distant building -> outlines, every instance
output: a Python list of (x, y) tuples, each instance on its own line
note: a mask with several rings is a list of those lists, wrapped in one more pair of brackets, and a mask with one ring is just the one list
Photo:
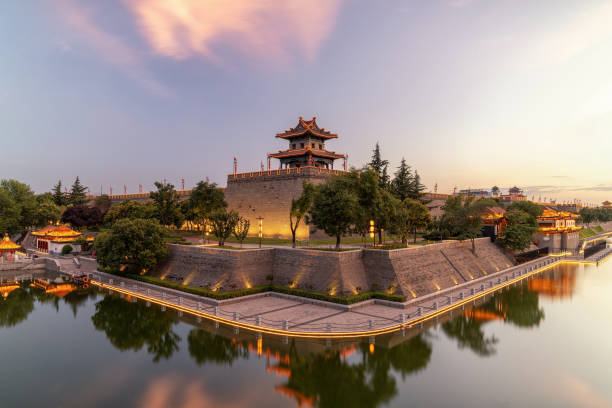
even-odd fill
[(82, 237), (82, 233), (73, 230), (66, 225), (49, 225), (39, 230), (32, 233), (32, 234), (36, 239), (36, 249), (41, 252), (50, 253), (61, 253), (63, 247), (66, 245), (72, 246), (74, 252), (81, 252), (81, 246), (74, 243)]
[(506, 209), (501, 207), (497, 206), (495, 207), (489, 207), (484, 210), (482, 214), (483, 232), (483, 236), (490, 237), (494, 241), (504, 230), (507, 223), (505, 216)]
[(510, 188), (508, 193), (507, 195), (501, 194), (499, 196), (500, 202), (505, 204), (509, 204), (516, 201), (526, 201), (526, 197), (524, 194), (523, 190), (515, 186), (511, 188)]
[(564, 211), (559, 211), (550, 207), (545, 207), (542, 214), (537, 220), (539, 228), (534, 235), (535, 240), (538, 247), (543, 248), (547, 247), (552, 252), (557, 252), (569, 250), (574, 250), (578, 247), (579, 241), (579, 231), (582, 227), (576, 226), (576, 221), (579, 217), (579, 215)]
[(612, 209), (612, 202), (608, 201), (605, 201), (603, 202), (601, 207), (604, 209)]
[(492, 196), (491, 192), (487, 189), (463, 189), (458, 192), (459, 195), (481, 197), (490, 197)]
[(16, 251), (20, 249), (20, 245), (16, 244), (9, 238), (8, 234), (5, 233), (4, 237), (0, 241), (0, 257), (7, 260), (13, 260), (15, 255)]

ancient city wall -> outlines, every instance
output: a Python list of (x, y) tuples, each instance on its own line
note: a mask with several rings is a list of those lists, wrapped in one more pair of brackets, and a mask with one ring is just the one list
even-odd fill
[(341, 252), (333, 252), (287, 248), (269, 248), (237, 251), (191, 246), (169, 245), (169, 258), (154, 274), (165, 279), (190, 285), (226, 291), (274, 283), (280, 285), (335, 294), (351, 294), (372, 289), (403, 294), (409, 297), (421, 296), (510, 267), (512, 263), (498, 247), (490, 242), (488, 238), (477, 239), (477, 256), (472, 255), (470, 242), (451, 242), (390, 251), (374, 250), (360, 250)]
[[(249, 235), (254, 236), (258, 235), (258, 217), (263, 217), (263, 237), (284, 238), (291, 238), (291, 231), (289, 225), (289, 215), (292, 199), (299, 197), (302, 191), (302, 184), (304, 180), (314, 184), (321, 184), (329, 177), (340, 173), (340, 171), (314, 168), (290, 168), (276, 170), (242, 173), (228, 176), (225, 198), (228, 204), (228, 209), (236, 210), (240, 215), (249, 219), (251, 224)], [(297, 231), (297, 240), (309, 239), (309, 228), (303, 221)]]

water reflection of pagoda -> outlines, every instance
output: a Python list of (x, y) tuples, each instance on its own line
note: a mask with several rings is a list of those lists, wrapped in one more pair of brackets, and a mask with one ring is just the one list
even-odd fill
[(49, 294), (53, 294), (59, 297), (63, 297), (75, 290), (77, 288), (74, 284), (65, 282), (59, 283), (52, 282), (46, 279), (36, 279), (31, 285), (42, 289)]
[(549, 275), (536, 276), (528, 282), (528, 289), (538, 293), (543, 296), (553, 299), (571, 298), (575, 291), (576, 283), (576, 273), (565, 268), (557, 271)]

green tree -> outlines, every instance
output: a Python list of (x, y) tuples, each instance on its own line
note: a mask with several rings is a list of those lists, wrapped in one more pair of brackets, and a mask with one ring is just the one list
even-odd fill
[(109, 196), (104, 194), (99, 196), (95, 198), (94, 202), (94, 206), (100, 209), (100, 210), (103, 215), (107, 213), (110, 208), (111, 208), (112, 204), (110, 200)]
[(380, 150), (379, 143), (377, 142), (373, 151), (371, 159), (368, 166), (375, 171), (379, 178), (379, 186), (382, 188), (388, 188), (389, 184), (389, 177), (387, 172), (389, 163), (387, 160), (383, 160), (381, 154)]
[(52, 192), (53, 197), (54, 201), (57, 206), (64, 206), (68, 204), (68, 201), (66, 195), (62, 190), (62, 183), (60, 179), (57, 184), (53, 187)]
[(510, 206), (505, 215), (507, 225), (503, 232), (500, 235), (500, 240), (504, 246), (513, 250), (522, 251), (530, 247), (533, 235), (538, 229), (537, 219), (531, 214), (516, 207), (510, 209)]
[(289, 217), (292, 236), (292, 247), (296, 248), (296, 233), (301, 221), (306, 216), (312, 205), (314, 193), (314, 185), (304, 180), (303, 183), (303, 188), (300, 197), (292, 199), (290, 213)]
[(412, 181), (411, 186), (409, 198), (420, 201), (423, 205), (428, 203), (432, 200), (424, 200), (424, 194), (426, 187), (421, 183), (421, 179), (419, 173), (415, 170)]
[(412, 233), (414, 236), (414, 242), (416, 242), (416, 236), (417, 230), (425, 228), (430, 224), (431, 220), (429, 209), (418, 201), (408, 198), (403, 201), (398, 203), (396, 210), (391, 223), (392, 227), (391, 231), (399, 236), (403, 244), (407, 244), (408, 235)]
[(134, 269), (152, 269), (167, 256), (167, 250), (164, 240), (164, 229), (156, 220), (136, 219), (124, 218), (114, 223), (111, 229), (97, 235), (94, 242), (94, 249), (96, 253), (96, 259), (101, 266), (115, 270), (119, 270), (124, 265)]
[(232, 210), (228, 212), (224, 209), (215, 211), (210, 217), (210, 220), (213, 234), (217, 237), (219, 246), (224, 246), (226, 240), (232, 233), (234, 229), (240, 218), (237, 212)]
[(250, 226), (250, 222), (247, 218), (239, 217), (235, 225), (233, 230), (233, 234), (240, 243), (241, 249), (244, 240), (247, 236), (249, 231)]
[(215, 183), (211, 184), (200, 180), (192, 191), (190, 198), (186, 201), (184, 210), (187, 219), (193, 222), (201, 227), (203, 234), (205, 231), (205, 224), (212, 214), (227, 207), (223, 190), (218, 187)]
[(413, 190), (413, 176), (410, 168), (407, 164), (403, 157), (391, 183), (391, 190), (394, 196), (401, 201), (403, 201), (407, 198), (411, 197)]
[(87, 187), (82, 185), (78, 176), (77, 176), (72, 186), (70, 191), (68, 200), (69, 204), (76, 206), (85, 204), (87, 200), (87, 194), (86, 196)]
[(542, 215), (543, 211), (543, 207), (539, 205), (529, 201), (516, 201), (511, 204), (507, 209), (507, 211), (520, 210), (527, 213), (532, 217), (534, 222), (537, 223), (537, 218)]
[(34, 225), (36, 223), (37, 207), (37, 202), (35, 194), (28, 185), (11, 179), (5, 179), (0, 182), (0, 233), (16, 233)]
[(453, 235), (462, 240), (471, 239), (472, 247), (472, 252), (476, 257), (475, 239), (481, 236), (482, 228), (482, 212), (486, 207), (495, 205), (495, 201), (484, 199), (477, 200), (472, 196), (462, 197), (461, 195), (456, 197), (449, 197), (444, 207), (445, 215), (444, 213), (445, 220), (449, 225)]
[(136, 201), (124, 200), (124, 201), (110, 208), (106, 213), (104, 217), (104, 223), (110, 227), (115, 222), (121, 219), (158, 219), (157, 210), (155, 206), (151, 203), (146, 203), (144, 204)]
[(51, 223), (55, 223), (59, 221), (63, 212), (64, 208), (59, 206), (55, 204), (53, 197), (49, 194), (42, 194), (37, 196), (37, 202), (38, 202), (35, 219), (34, 225), (39, 227), (47, 225)]
[(157, 189), (158, 190), (149, 194), (156, 208), (159, 221), (161, 225), (168, 226), (173, 225), (179, 228), (182, 226), (184, 219), (181, 209), (180, 198), (173, 185), (169, 183), (155, 182), (154, 184)]
[(580, 210), (579, 214), (581, 219), (583, 223), (587, 225), (587, 227), (589, 226), (591, 222), (595, 221), (598, 215), (596, 211), (592, 209), (584, 207)]
[(354, 222), (358, 208), (358, 198), (354, 191), (347, 189), (341, 177), (333, 177), (322, 184), (316, 187), (313, 199), (313, 204), (310, 211), (310, 221), (315, 227), (324, 231), (329, 235), (336, 237), (336, 249), (340, 249), (341, 237), (349, 232)]
[(4, 236), (5, 233), (13, 234), (17, 232), (21, 229), (21, 216), (19, 207), (8, 191), (0, 187), (0, 236)]

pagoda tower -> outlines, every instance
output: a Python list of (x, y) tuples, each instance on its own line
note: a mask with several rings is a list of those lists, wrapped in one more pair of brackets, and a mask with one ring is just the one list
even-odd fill
[(289, 149), (268, 154), (268, 159), (273, 158), (279, 159), (280, 163), (279, 168), (292, 168), (311, 167), (333, 169), (334, 160), (339, 159), (346, 159), (345, 155), (335, 153), (326, 149), (325, 142), (328, 140), (337, 138), (338, 135), (318, 126), (315, 117), (308, 121), (300, 117), (296, 126), (276, 135), (277, 138), (286, 139), (289, 143)]

